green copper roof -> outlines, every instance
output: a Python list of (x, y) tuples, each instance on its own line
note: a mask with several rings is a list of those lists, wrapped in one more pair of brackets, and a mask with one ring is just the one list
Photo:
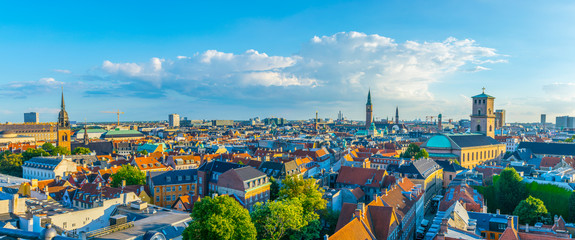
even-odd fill
[(428, 140), (426, 144), (426, 147), (439, 148), (451, 148), (451, 143), (447, 137), (443, 135), (435, 135)]
[(366, 105), (372, 105), (371, 101), (371, 97), (370, 90), (368, 92), (368, 97)]
[(137, 134), (142, 135), (144, 134), (136, 130), (120, 130), (116, 129), (114, 130), (113, 130), (106, 132), (106, 135), (110, 136), (115, 135), (120, 135), (133, 134)]
[(496, 98), (492, 96), (484, 93), (471, 97), (474, 98)]

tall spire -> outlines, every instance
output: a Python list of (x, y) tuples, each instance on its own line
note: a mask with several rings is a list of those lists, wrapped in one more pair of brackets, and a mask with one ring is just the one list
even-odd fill
[(64, 98), (63, 87), (62, 85), (62, 89), (61, 104), (61, 109), (64, 110), (65, 110), (65, 105)]
[(368, 92), (368, 97), (366, 105), (372, 105), (371, 100), (370, 88)]
[(395, 119), (396, 124), (399, 124), (399, 119), (398, 106), (396, 106), (396, 110)]

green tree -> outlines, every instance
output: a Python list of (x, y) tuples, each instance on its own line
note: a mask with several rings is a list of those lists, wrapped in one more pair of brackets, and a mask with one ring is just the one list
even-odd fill
[(52, 156), (65, 155), (71, 155), (71, 153), (67, 148), (60, 146), (56, 146), (58, 147), (55, 147), (51, 153)]
[(500, 174), (499, 179), (495, 182), (496, 194), (498, 199), (498, 204), (501, 208), (501, 212), (508, 214), (512, 213), (521, 200), (526, 199), (527, 193), (525, 185), (521, 182), (522, 180), (521, 176), (518, 174), (514, 168), (505, 168)]
[(90, 149), (89, 148), (81, 147), (76, 147), (73, 152), (74, 155), (86, 155), (91, 153)]
[(316, 180), (312, 178), (304, 179), (299, 176), (288, 176), (282, 181), (282, 185), (278, 197), (279, 200), (286, 200), (299, 199), (302, 203), (303, 208), (306, 213), (315, 213), (315, 212), (326, 208), (326, 201), (323, 197), (323, 190), (316, 184)]
[(400, 157), (405, 158), (411, 158), (415, 157), (415, 155), (419, 153), (421, 149), (420, 148), (418, 145), (411, 143), (407, 148), (400, 156)]
[(536, 223), (548, 214), (547, 210), (544, 204), (540, 199), (530, 196), (526, 199), (521, 201), (514, 210), (513, 214), (518, 216), (520, 223), (525, 224), (527, 223), (532, 224)]
[(257, 233), (256, 229), (247, 210), (236, 201), (228, 196), (223, 195), (214, 198), (208, 197), (204, 198), (200, 201), (195, 203), (191, 216), (193, 219), (190, 224), (184, 231), (182, 236), (184, 240), (201, 239), (226, 240), (237, 240), (235, 239), (255, 240)]
[(569, 198), (568, 202), (569, 222), (571, 222), (575, 221), (575, 192), (572, 192)]
[(111, 186), (114, 187), (118, 187), (122, 184), (122, 180), (126, 180), (126, 185), (145, 185), (146, 183), (146, 174), (135, 167), (131, 165), (123, 165), (116, 173), (111, 175), (112, 179)]
[(1, 153), (0, 154), (0, 173), (1, 173), (13, 176), (21, 177), (22, 175), (22, 166), (23, 162), (22, 159), (22, 155), (18, 154), (15, 154), (10, 151), (5, 151)]
[(137, 152), (142, 155), (148, 155), (148, 151), (147, 150), (144, 150)]
[(429, 154), (425, 149), (421, 149), (414, 157), (415, 159), (428, 158), (429, 158)]
[(47, 142), (42, 145), (42, 149), (47, 152), (50, 153), (55, 149), (55, 146), (51, 143)]
[(284, 201), (272, 201), (265, 204), (258, 203), (255, 207), (255, 210), (250, 214), (257, 231), (259, 239), (277, 240), (282, 239), (289, 230), (297, 231), (308, 224), (304, 219), (303, 208), (299, 200), (288, 200)]
[(273, 177), (270, 177), (270, 183), (271, 181), (270, 190), (270, 201), (273, 201), (277, 199), (279, 195), (280, 188), (280, 184), (279, 184), (278, 180)]
[(292, 239), (314, 239), (319, 238), (319, 234), (321, 229), (321, 225), (319, 219), (318, 211), (325, 209), (327, 201), (322, 198), (323, 194), (323, 190), (316, 184), (316, 180), (312, 178), (308, 179), (303, 179), (299, 176), (288, 176), (282, 181), (282, 185), (279, 192), (278, 200), (282, 201), (287, 200), (299, 200), (302, 204), (304, 212), (304, 219), (308, 224), (299, 230), (289, 230), (287, 235)]
[(24, 162), (28, 161), (29, 160), (34, 157), (45, 156), (49, 156), (51, 155), (42, 148), (36, 149), (32, 148), (28, 148), (25, 152), (22, 153), (23, 161)]

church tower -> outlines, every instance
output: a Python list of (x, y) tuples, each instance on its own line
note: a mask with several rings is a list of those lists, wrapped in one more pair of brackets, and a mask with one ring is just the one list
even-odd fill
[(368, 96), (366, 106), (366, 126), (365, 124), (366, 130), (370, 130), (369, 129), (373, 121), (373, 109), (371, 99), (370, 89), (368, 92)]
[(484, 134), (487, 136), (494, 138), (495, 122), (494, 105), (494, 101), (495, 97), (489, 95), (484, 93), (485, 88), (483, 88), (483, 93), (472, 97), (472, 104), (471, 124), (470, 123), (471, 132)]
[(68, 115), (65, 109), (65, 104), (64, 99), (63, 90), (62, 88), (61, 109), (58, 116), (57, 135), (58, 139), (57, 140), (57, 146), (60, 146), (65, 148), (71, 151), (71, 144), (70, 140), (71, 136), (71, 130)]

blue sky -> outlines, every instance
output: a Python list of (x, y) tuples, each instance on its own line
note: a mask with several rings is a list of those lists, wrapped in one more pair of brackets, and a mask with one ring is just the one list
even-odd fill
[(496, 99), (496, 108), (507, 109), (508, 121), (538, 121), (540, 113), (547, 113), (550, 120), (559, 115), (575, 115), (575, 67), (575, 31), (571, 26), (575, 19), (575, 4), (571, 1), (453, 1), (203, 1), (193, 2), (129, 1), (69, 2), (3, 3), (0, 12), (0, 122), (21, 122), (25, 111), (38, 111), (42, 121), (55, 121), (59, 103), (60, 86), (64, 86), (68, 111), (72, 121), (114, 121), (115, 115), (100, 112), (118, 109), (124, 111), (123, 120), (160, 120), (175, 112), (193, 119), (241, 119), (276, 116), (291, 119), (309, 119), (319, 110), (320, 116), (335, 118), (340, 110), (350, 119), (363, 119), (366, 91), (372, 89), (375, 116), (379, 118), (393, 117), (395, 106), (399, 106), (401, 119), (423, 118), (441, 113), (448, 119), (466, 118), (470, 111), (470, 96), (479, 93), (484, 86)]

